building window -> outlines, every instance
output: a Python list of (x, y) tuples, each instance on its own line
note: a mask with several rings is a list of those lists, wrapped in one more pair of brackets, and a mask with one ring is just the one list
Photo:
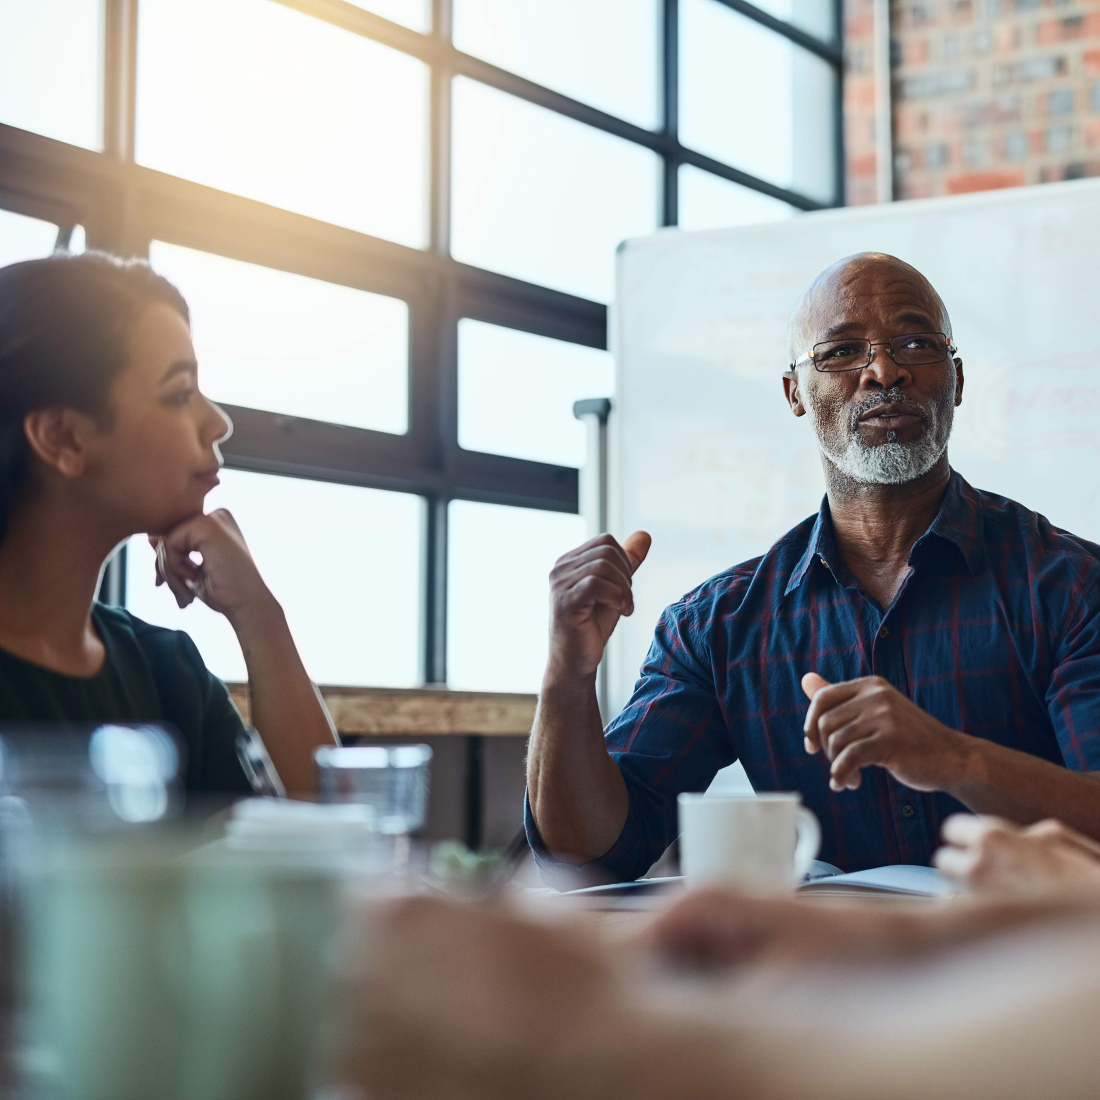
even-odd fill
[[(209, 500), (233, 509), (289, 616), (312, 676), (327, 683), (406, 685), (425, 682), (492, 690), (535, 690), (545, 649), (546, 575), (555, 557), (585, 537), (576, 502), (585, 435), (570, 411), (576, 399), (614, 395), (606, 326), (618, 243), (668, 225), (696, 229), (756, 223), (842, 203), (840, 17), (834, 0), (128, 0), (43, 0), (0, 6), (0, 263), (83, 246), (145, 256), (189, 298), (203, 387), (235, 420), (223, 484)], [(142, 616), (187, 629), (220, 675), (242, 677), (244, 662), (226, 625), (200, 608), (180, 613), (153, 582), (149, 547), (135, 539), (115, 566), (113, 592)]]

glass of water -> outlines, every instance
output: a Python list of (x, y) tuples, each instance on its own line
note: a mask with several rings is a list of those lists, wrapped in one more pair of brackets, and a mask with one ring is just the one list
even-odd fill
[(426, 821), (432, 751), (429, 745), (322, 747), (315, 752), (321, 801), (362, 803), (374, 808), (379, 833), (394, 838), (395, 862), (398, 870), (407, 868), (409, 856), (409, 836), (423, 827)]

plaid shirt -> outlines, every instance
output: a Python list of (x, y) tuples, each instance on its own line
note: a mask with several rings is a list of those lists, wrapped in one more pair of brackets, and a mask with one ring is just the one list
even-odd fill
[[(630, 809), (621, 836), (598, 864), (624, 880), (642, 876), (677, 835), (677, 794), (705, 790), (719, 769), (740, 759), (756, 791), (796, 790), (819, 818), (823, 829), (822, 859), (849, 871), (896, 863), (928, 864), (944, 817), (966, 808), (947, 794), (912, 791), (879, 767), (866, 768), (858, 791), (831, 792), (825, 754), (808, 755), (803, 748), (803, 723), (808, 703), (799, 682), (804, 673), (815, 670), (832, 683), (876, 674), (886, 679), (924, 710), (951, 728), (1081, 771), (1100, 769), (1100, 547), (1055, 528), (1044, 518), (1013, 501), (974, 489), (954, 471), (938, 514), (909, 554), (910, 573), (885, 611), (840, 564), (826, 498), (819, 512), (790, 531), (764, 555), (716, 575), (664, 611), (630, 702), (605, 730), (606, 744), (627, 783)], [(551, 864), (528, 809), (525, 816), (529, 839), (541, 864)]]

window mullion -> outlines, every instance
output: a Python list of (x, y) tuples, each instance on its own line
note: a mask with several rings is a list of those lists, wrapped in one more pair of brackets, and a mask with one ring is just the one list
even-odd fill
[(663, 132), (668, 142), (663, 157), (662, 226), (674, 226), (678, 224), (678, 176), (679, 166), (678, 147), (679, 35), (679, 0), (663, 0), (662, 17), (662, 102)]

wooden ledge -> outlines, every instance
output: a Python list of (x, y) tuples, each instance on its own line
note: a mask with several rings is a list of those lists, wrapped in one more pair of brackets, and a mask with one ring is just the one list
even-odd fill
[[(445, 735), (528, 736), (533, 721), (537, 695), (527, 694), (453, 691), (445, 688), (406, 689), (322, 686), (321, 691), (338, 730), (343, 735), (378, 736), (438, 736)], [(250, 716), (247, 684), (231, 682), (229, 689), (234, 702), (247, 722)]]

